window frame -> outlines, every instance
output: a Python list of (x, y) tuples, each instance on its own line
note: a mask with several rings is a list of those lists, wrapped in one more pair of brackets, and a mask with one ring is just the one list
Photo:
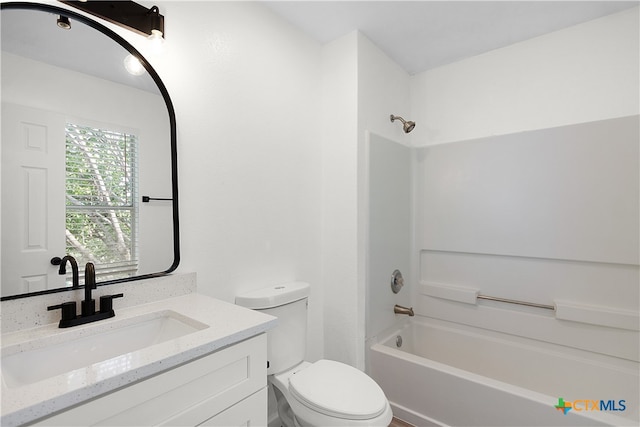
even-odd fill
[[(137, 275), (140, 262), (138, 226), (140, 213), (139, 198), (139, 148), (140, 142), (137, 130), (124, 128), (121, 126), (102, 123), (89, 123), (82, 120), (67, 118), (65, 126), (65, 212), (66, 252), (76, 257), (79, 264), (94, 262), (96, 269), (96, 277), (98, 281), (116, 280)], [(126, 200), (111, 204), (100, 202), (100, 194), (94, 194), (93, 199), (89, 198), (88, 203), (69, 203), (72, 199), (81, 200), (76, 194), (69, 195), (69, 169), (70, 163), (69, 144), (81, 139), (81, 131), (89, 132), (104, 140), (99, 142), (102, 147), (107, 145), (112, 146), (110, 142), (124, 143), (126, 147), (122, 156), (124, 160), (124, 172), (116, 170), (101, 170), (105, 172), (119, 173), (123, 176), (130, 175), (125, 181), (127, 185), (124, 191)], [(93, 257), (78, 255), (79, 249), (70, 242), (69, 233), (69, 214), (89, 216), (93, 214), (98, 218), (106, 213), (111, 216), (117, 216), (117, 212), (130, 212), (129, 231), (124, 233), (128, 258), (123, 258), (107, 262), (101, 261)], [(80, 163), (88, 168), (89, 163), (84, 159), (78, 159), (83, 155), (78, 155), (73, 159), (75, 167)], [(74, 178), (81, 184), (87, 176)], [(108, 243), (107, 247), (112, 247), (117, 245)], [(80, 276), (83, 276), (84, 271), (80, 271)], [(70, 283), (70, 275), (66, 279)], [(94, 169), (100, 167), (94, 165)], [(104, 179), (100, 182), (104, 184)]]

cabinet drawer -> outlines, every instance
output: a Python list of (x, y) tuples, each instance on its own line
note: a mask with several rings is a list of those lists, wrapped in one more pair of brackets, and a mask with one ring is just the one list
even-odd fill
[(206, 427), (251, 426), (267, 426), (267, 401), (268, 397), (267, 390), (267, 386), (237, 404), (204, 422), (199, 426)]
[(102, 425), (116, 426), (121, 425), (147, 426), (164, 424), (197, 425), (228, 408), (266, 386), (266, 333), (255, 337), (121, 389), (40, 421), (37, 425), (54, 425), (77, 426)]

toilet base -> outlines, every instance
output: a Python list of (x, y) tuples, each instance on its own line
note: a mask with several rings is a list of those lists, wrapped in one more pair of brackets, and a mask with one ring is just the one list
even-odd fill
[(277, 410), (280, 421), (281, 427), (297, 427), (297, 424), (292, 409), (280, 390), (272, 384), (269, 385), (272, 387), (276, 398)]

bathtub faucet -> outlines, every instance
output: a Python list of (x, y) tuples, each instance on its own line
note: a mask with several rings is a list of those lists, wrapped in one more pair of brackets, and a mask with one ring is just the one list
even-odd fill
[(412, 307), (410, 308), (404, 307), (396, 304), (394, 307), (394, 313), (397, 314), (402, 314), (410, 316), (414, 316), (414, 312)]

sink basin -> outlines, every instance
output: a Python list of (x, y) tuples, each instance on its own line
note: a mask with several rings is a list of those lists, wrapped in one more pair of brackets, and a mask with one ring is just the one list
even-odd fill
[[(2, 379), (6, 386), (12, 388), (22, 386), (87, 367), (102, 362), (103, 366), (96, 368), (104, 368), (108, 370), (119, 364), (128, 362), (122, 358), (138, 350), (181, 337), (208, 327), (207, 325), (173, 311), (167, 310), (107, 323), (97, 322), (78, 329), (71, 329), (49, 337), (36, 339), (3, 348), (1, 361), (2, 371)], [(101, 369), (96, 369), (94, 373), (100, 373)]]

